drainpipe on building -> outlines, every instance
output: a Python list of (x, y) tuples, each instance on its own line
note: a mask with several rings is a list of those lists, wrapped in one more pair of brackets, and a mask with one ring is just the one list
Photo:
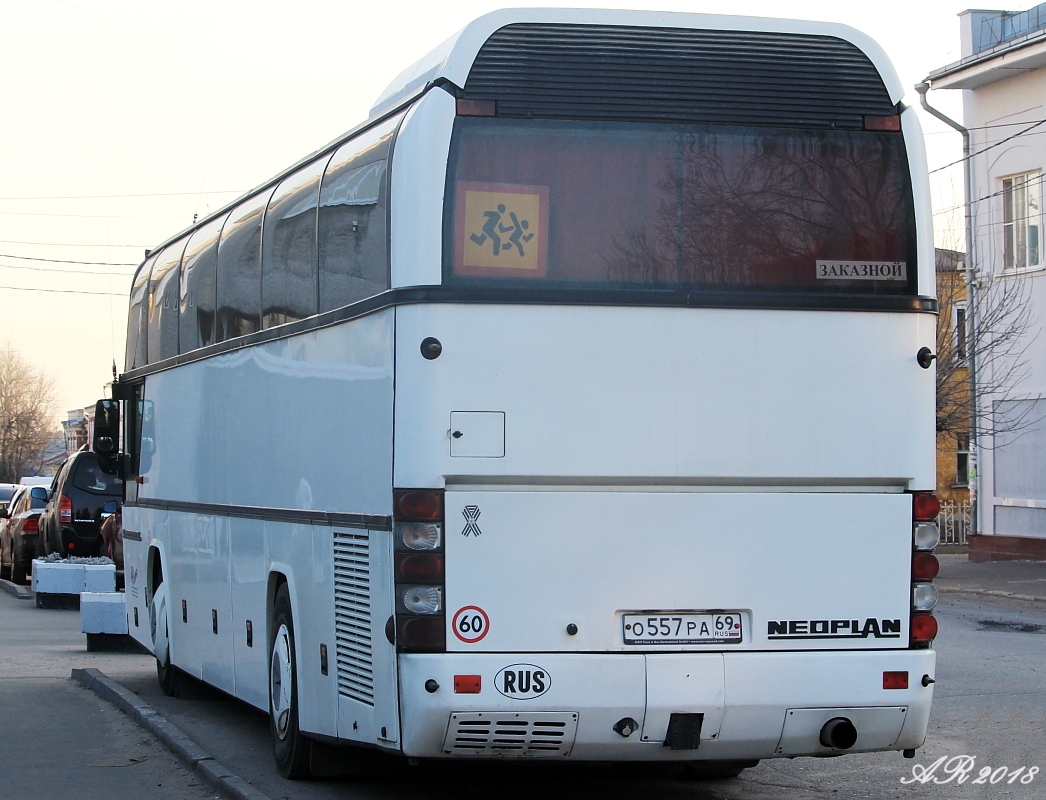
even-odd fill
[[(928, 104), (926, 96), (931, 87), (928, 81), (924, 80), (913, 88), (919, 93), (922, 109), (959, 132), (963, 141), (965, 229), (966, 247), (966, 277), (970, 332), (977, 332), (978, 310), (976, 299), (975, 249), (972, 206), (973, 168), (971, 156), (971, 137), (968, 129)], [(980, 479), (977, 425), (977, 401), (976, 340), (975, 335), (968, 335), (966, 340), (970, 343), (967, 354), (969, 374), (970, 415), (969, 468), (973, 478), (969, 481), (972, 491), (971, 521), (974, 535), (979, 534)]]

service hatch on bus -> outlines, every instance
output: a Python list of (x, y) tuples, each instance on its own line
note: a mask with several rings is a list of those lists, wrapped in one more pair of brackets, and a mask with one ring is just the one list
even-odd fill
[(388, 760), (467, 759), (657, 762), (669, 773), (730, 777), (764, 759), (894, 750), (911, 757), (925, 740), (935, 677), (936, 523), (934, 440), (934, 259), (926, 163), (918, 121), (884, 52), (868, 37), (843, 25), (711, 15), (548, 9), (497, 11), (474, 21), (391, 83), (362, 124), (151, 251), (132, 281), (125, 370), (99, 408), (96, 450), (127, 480), (123, 527), (129, 631), (154, 653), (165, 692), (189, 674), (269, 713), (278, 770), (290, 779)]

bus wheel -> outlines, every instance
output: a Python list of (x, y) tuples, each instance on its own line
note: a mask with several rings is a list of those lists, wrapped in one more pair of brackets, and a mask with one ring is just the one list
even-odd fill
[(171, 663), (170, 655), (169, 618), (169, 593), (165, 582), (161, 582), (154, 593), (150, 607), (150, 623), (159, 684), (165, 695), (175, 697), (179, 696), (179, 677), (177, 669)]
[(270, 640), (272, 644), (269, 672), (270, 718), (270, 728), (278, 770), (283, 777), (291, 780), (309, 777), (309, 742), (301, 733), (299, 728), (294, 643), (294, 629), (288, 588), (284, 583), (277, 591), (274, 604)]
[(702, 780), (730, 779), (738, 777), (744, 769), (753, 767), (759, 764), (758, 760), (743, 760), (741, 761), (721, 761), (693, 762), (687, 765), (683, 775), (685, 779)]

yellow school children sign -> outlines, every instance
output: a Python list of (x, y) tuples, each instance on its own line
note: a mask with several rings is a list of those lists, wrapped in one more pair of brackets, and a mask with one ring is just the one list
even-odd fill
[(456, 231), (457, 244), (454, 270), (456, 274), (538, 277), (546, 275), (548, 200), (548, 187), (461, 182), (457, 186)]

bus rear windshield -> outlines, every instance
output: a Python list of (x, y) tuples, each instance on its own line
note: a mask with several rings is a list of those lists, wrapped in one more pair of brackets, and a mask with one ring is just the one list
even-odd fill
[(447, 192), (444, 263), (447, 284), (508, 284), (636, 288), (902, 295), (916, 293), (916, 237), (911, 182), (901, 133), (756, 127), (457, 118), (453, 137)]

